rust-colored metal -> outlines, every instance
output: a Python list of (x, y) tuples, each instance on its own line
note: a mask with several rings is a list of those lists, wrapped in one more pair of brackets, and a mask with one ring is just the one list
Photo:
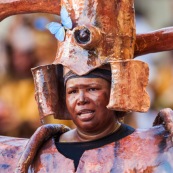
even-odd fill
[[(100, 66), (107, 63), (111, 65), (112, 73), (112, 81), (110, 102), (108, 108), (117, 110), (130, 111), (146, 111), (149, 106), (149, 100), (145, 90), (148, 80), (148, 68), (146, 64), (138, 61), (132, 60), (134, 56), (173, 49), (172, 39), (173, 37), (173, 28), (164, 29), (151, 33), (138, 35), (136, 40), (136, 35), (134, 17), (133, 0), (116, 0), (112, 1), (98, 0), (77, 0), (73, 1), (59, 0), (45, 1), (47, 0), (0, 0), (0, 21), (11, 15), (27, 13), (43, 12), (55, 14), (60, 14), (61, 6), (65, 6), (73, 22), (73, 29), (66, 31), (65, 42), (58, 42), (58, 50), (54, 64), (61, 64), (69, 68), (79, 75), (83, 75)], [(172, 158), (173, 150), (172, 136), (161, 125), (147, 130), (141, 131), (137, 130), (132, 134), (114, 143), (109, 144), (97, 149), (86, 151), (81, 158), (76, 172), (80, 173), (85, 172), (97, 172), (101, 173), (110, 172), (172, 172), (173, 168)], [(26, 139), (19, 139), (0, 137), (0, 153), (2, 157), (0, 159), (0, 172), (13, 172), (17, 166), (16, 172), (27, 172), (29, 167), (29, 172), (75, 172), (73, 161), (66, 158), (58, 152), (52, 139), (44, 144), (47, 139), (57, 134), (65, 132), (69, 129), (59, 125), (48, 125), (40, 128), (32, 137), (29, 141)], [(55, 65), (50, 65), (39, 67), (33, 70), (36, 87), (36, 97), (42, 117), (52, 114), (57, 118), (63, 118), (56, 114), (59, 104), (62, 98), (57, 96), (60, 85), (55, 82), (60, 81), (63, 86), (62, 73), (60, 78), (56, 78), (59, 74)], [(172, 132), (172, 118), (161, 112), (154, 124), (158, 125), (164, 120), (166, 124), (166, 128)]]
[[(59, 15), (60, 14), (61, 4), (61, 0), (50, 0), (52, 1), (46, 0), (48, 1), (42, 0), (34, 0), (36, 1), (30, 0), (0, 0), (0, 21), (12, 15), (18, 14), (33, 13), (38, 13), (38, 12), (55, 14)], [(150, 53), (172, 50), (173, 48), (172, 39), (173, 41), (173, 27), (169, 27), (169, 28), (160, 29), (160, 30), (142, 34), (137, 34), (135, 45), (135, 52), (134, 50), (135, 57), (138, 56)], [(78, 6), (74, 5), (74, 10), (78, 10), (79, 8)]]
[(101, 42), (103, 38), (102, 37), (103, 34), (101, 33), (100, 29), (96, 28), (98, 27), (89, 26), (91, 27), (79, 26), (75, 28), (73, 32), (73, 37), (76, 39), (74, 39), (76, 44), (83, 48), (84, 49), (92, 50), (95, 49), (96, 45), (100, 44), (100, 40)]
[(170, 133), (173, 138), (173, 123), (172, 125), (173, 119), (173, 113), (172, 109), (168, 108), (163, 109), (161, 110), (153, 123), (153, 126), (156, 126), (160, 124), (164, 124), (166, 129), (170, 132)]
[[(173, 47), (171, 43), (173, 35), (173, 28), (165, 29), (151, 33), (138, 35), (136, 40), (136, 31), (135, 29), (133, 0), (117, 0), (113, 1), (95, 0), (85, 0), (67, 1), (63, 0), (55, 1), (45, 1), (17, 0), (12, 0), (8, 1), (0, 1), (0, 18), (2, 19), (13, 14), (29, 13), (36, 12), (44, 12), (56, 14), (60, 13), (61, 6), (65, 6), (73, 22), (73, 26), (72, 30), (67, 30), (65, 40), (64, 42), (58, 42), (58, 49), (54, 64), (62, 64), (79, 75), (83, 75), (108, 62), (111, 66), (112, 72), (112, 82), (109, 109), (113, 109), (127, 111), (134, 111), (145, 112), (149, 106), (149, 98), (145, 90), (144, 85), (136, 85), (136, 93), (135, 91), (132, 98), (132, 88), (130, 92), (128, 85), (122, 85), (123, 81), (123, 76), (121, 81), (119, 77), (117, 79), (117, 72), (122, 75), (126, 75), (126, 80), (135, 85), (136, 80), (133, 76), (137, 76), (142, 80), (147, 81), (147, 77), (139, 76), (139, 70), (133, 69), (133, 71), (128, 71), (132, 68), (128, 66), (124, 66), (129, 60), (129, 64), (134, 67), (138, 63), (132, 60), (134, 57), (143, 54), (173, 49)], [(37, 92), (36, 96), (39, 107), (40, 113), (42, 117), (53, 113), (55, 117), (61, 119), (69, 119), (68, 111), (64, 107), (62, 112), (57, 106), (56, 100), (51, 103), (52, 99), (55, 94), (48, 96), (44, 95), (45, 99), (43, 104), (43, 98), (39, 97)], [(115, 99), (117, 95), (115, 90), (118, 86), (122, 98)], [(128, 77), (125, 73), (116, 69), (118, 61), (119, 66), (124, 68), (123, 72), (129, 73)], [(124, 98), (128, 98), (128, 104), (124, 102)], [(55, 97), (63, 99), (63, 96), (58, 95)], [(133, 98), (139, 98), (139, 92), (141, 97), (142, 98), (136, 100)], [(145, 103), (138, 100), (146, 100)], [(46, 88), (53, 88), (51, 85)], [(141, 66), (139, 62), (137, 66)], [(137, 100), (139, 104), (137, 105)]]
[(112, 71), (112, 82), (113, 84), (111, 90), (110, 99), (109, 103), (107, 107), (110, 109), (122, 111), (135, 111), (146, 112), (148, 109), (150, 105), (149, 97), (145, 89), (148, 83), (149, 69), (147, 64), (143, 62), (135, 60), (131, 61), (126, 60), (128, 61), (116, 61), (111, 63)]
[[(134, 50), (135, 39), (136, 37), (133, 4), (133, 0), (123, 0), (119, 1), (117, 0), (113, 1), (95, 0), (80, 0), (80, 2), (71, 3), (67, 4), (63, 3), (62, 4), (67, 6), (71, 15), (73, 22), (73, 29), (66, 32), (66, 37), (64, 42), (58, 42), (58, 48), (56, 58), (53, 64), (62, 64), (74, 72), (79, 75), (83, 75), (105, 63), (109, 63), (116, 60), (125, 60), (133, 58)], [(88, 41), (89, 34), (85, 38), (85, 43), (81, 44), (77, 41), (84, 38), (75, 35), (77, 29), (79, 33), (83, 33), (83, 27), (89, 31), (89, 33), (93, 33), (93, 27), (95, 30), (95, 35), (98, 37), (94, 39), (90, 38)], [(92, 45), (92, 50), (91, 48), (88, 44)], [(78, 5), (76, 8), (76, 4)], [(81, 29), (78, 28), (81, 27)]]
[[(161, 125), (145, 130), (137, 130), (132, 134), (116, 142), (111, 143), (106, 145), (102, 147), (91, 150), (85, 151), (80, 160), (76, 173), (89, 172), (97, 172), (101, 173), (110, 172), (118, 173), (125, 172), (148, 172), (152, 173), (157, 172), (163, 172), (172, 173), (173, 167), (172, 159), (173, 151), (173, 143), (170, 135)], [(0, 172), (6, 173), (9, 172), (14, 172), (18, 162), (18, 160), (21, 156), (22, 161), (19, 165), (23, 162), (24, 164), (23, 169), (19, 168), (15, 171), (20, 173), (29, 172), (41, 173), (50, 172), (65, 172), (74, 173), (75, 171), (74, 165), (73, 161), (67, 158), (57, 151), (54, 142), (52, 138), (45, 143), (44, 142), (51, 136), (49, 136), (52, 132), (52, 136), (59, 132), (60, 134), (69, 129), (61, 130), (61, 126), (54, 126), (50, 125), (52, 126), (43, 127), (39, 129), (41, 133), (36, 132), (27, 145), (26, 149), (24, 149), (27, 141), (27, 139), (19, 139), (7, 137), (0, 137), (0, 143), (1, 147), (0, 148), (1, 157), (0, 162)], [(42, 143), (44, 145), (40, 147)]]
[(42, 66), (32, 69), (33, 77), (34, 75), (35, 91), (35, 98), (38, 104), (39, 114), (42, 116), (39, 118), (43, 119), (45, 117), (43, 116), (51, 115), (55, 115), (54, 110), (57, 106), (57, 104), (58, 98), (56, 97), (58, 88), (57, 83), (58, 80), (56, 80), (56, 67), (53, 65), (45, 65), (47, 66)]
[(37, 130), (30, 139), (31, 140), (10, 137), (0, 136), (0, 172), (7, 173), (26, 173), (30, 165), (34, 159), (41, 146), (49, 139), (53, 136), (58, 133), (64, 133), (69, 130), (69, 128), (64, 126), (64, 125), (63, 125), (50, 124), (39, 127)]
[(94, 172), (104, 173), (105, 172), (123, 173), (128, 172), (133, 173), (137, 172), (142, 173), (147, 172), (151, 173), (158, 172), (164, 172), (171, 173), (173, 169), (172, 156), (173, 151), (173, 147), (172, 149), (173, 144), (169, 137), (167, 133), (163, 131), (162, 126), (159, 126), (149, 130), (139, 131), (138, 130), (131, 135), (128, 136), (119, 141), (110, 144), (94, 150), (90, 150), (85, 152), (82, 157), (79, 164), (78, 168), (76, 172), (79, 173), (88, 172), (91, 170)]
[(61, 0), (0, 0), (0, 21), (6, 18), (7, 17), (18, 14), (33, 13), (40, 13), (38, 12), (47, 13), (55, 14), (59, 15), (60, 13), (61, 4)]
[(55, 65), (51, 64), (51, 65), (40, 66), (32, 69), (33, 79), (34, 77), (35, 89), (35, 96), (37, 103), (41, 120), (45, 117), (51, 115), (53, 115), (55, 119), (62, 119), (69, 120), (71, 119), (68, 111), (66, 107), (65, 96), (65, 91), (63, 75), (63, 67), (60, 65)]
[(66, 106), (65, 101), (64, 87), (63, 78), (63, 69), (56, 65), (51, 64), (51, 65), (40, 66), (32, 69), (32, 73), (34, 78), (35, 88), (35, 98), (37, 102), (41, 121), (45, 116), (52, 115), (56, 118), (61, 119), (70, 119)]
[(14, 138), (10, 137), (0, 136), (0, 172), (5, 173), (13, 173), (14, 171), (17, 166), (19, 159), (21, 156), (22, 152), (23, 152), (28, 141), (28, 139), (24, 139)]
[(137, 56), (144, 55), (149, 53), (153, 53), (157, 52), (173, 50), (173, 27), (167, 27), (169, 28), (165, 28), (155, 31), (143, 34), (139, 34), (137, 35), (137, 39), (135, 45), (135, 57)]
[[(160, 169), (167, 169), (168, 173), (172, 171), (172, 160), (173, 145), (172, 138), (173, 134), (172, 127), (172, 110), (167, 108), (162, 110), (159, 114), (155, 121), (157, 126), (153, 128), (146, 130), (138, 130), (129, 136), (122, 139), (114, 144), (114, 143), (104, 146), (103, 147), (85, 152), (82, 157), (79, 165), (77, 171), (78, 172), (94, 169), (91, 165), (90, 161), (96, 165), (102, 168), (101, 171), (105, 171), (105, 169), (112, 168), (110, 165), (114, 167), (114, 172), (118, 173), (127, 169), (135, 171), (136, 170), (143, 170), (147, 170), (151, 172), (154, 172)], [(29, 172), (45, 172), (46, 169), (48, 173), (49, 172), (54, 172), (55, 168), (59, 172), (63, 171), (68, 172), (74, 172), (74, 165), (72, 160), (66, 158), (58, 152), (52, 139), (48, 140), (55, 135), (60, 135), (70, 129), (62, 125), (44, 125), (37, 130), (34, 134), (29, 141), (26, 139), (22, 139), (6, 137), (0, 137), (0, 152), (1, 156), (0, 161), (0, 172), (6, 173), (7, 172), (14, 172), (14, 170), (19, 173), (28, 172), (27, 171), (32, 162), (32, 169), (29, 170)], [(95, 160), (97, 151), (103, 151), (101, 155), (97, 156), (97, 158), (107, 158), (103, 163), (98, 160)], [(117, 163), (122, 164), (124, 170), (115, 170), (119, 168), (112, 165)], [(168, 131), (165, 131), (162, 125), (158, 126), (158, 125), (164, 123)], [(116, 151), (116, 154), (112, 156), (112, 150)], [(136, 159), (141, 161), (136, 166)], [(152, 161), (148, 162), (149, 156)], [(168, 163), (171, 167), (166, 167)], [(150, 170), (151, 166), (154, 168)], [(158, 120), (161, 116), (161, 118), (158, 122)], [(111, 148), (107, 146), (112, 146)], [(106, 166), (105, 164), (109, 164)], [(127, 165), (124, 163), (128, 163)], [(50, 140), (47, 142), (45, 141)], [(134, 152), (139, 151), (141, 152)]]
[(57, 125), (49, 124), (47, 125), (46, 125), (39, 127), (32, 137), (30, 139), (26, 146), (24, 151), (21, 156), (16, 169), (15, 173), (25, 173), (27, 172), (30, 165), (34, 159), (35, 157), (37, 152), (44, 143), (50, 138), (58, 133), (62, 134), (63, 133), (68, 132), (66, 131), (71, 130), (69, 128), (63, 125)]

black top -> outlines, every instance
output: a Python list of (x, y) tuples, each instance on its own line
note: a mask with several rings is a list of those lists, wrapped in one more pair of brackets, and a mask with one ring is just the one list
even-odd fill
[(97, 140), (86, 142), (79, 142), (65, 143), (60, 143), (59, 140), (60, 135), (58, 135), (54, 137), (55, 141), (56, 149), (57, 147), (58, 151), (66, 157), (74, 161), (75, 167), (75, 169), (77, 169), (79, 162), (80, 159), (83, 153), (87, 150), (98, 148), (110, 143), (114, 142), (123, 138), (131, 134), (135, 131), (132, 127), (128, 126), (129, 125), (122, 124), (118, 130), (118, 131), (115, 132), (107, 136)]

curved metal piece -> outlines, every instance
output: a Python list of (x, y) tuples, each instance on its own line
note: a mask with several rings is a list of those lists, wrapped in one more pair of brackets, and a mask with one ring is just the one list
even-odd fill
[(64, 157), (61, 153), (57, 151), (56, 146), (52, 144), (52, 140), (47, 142), (39, 151), (31, 167), (31, 171), (40, 173), (45, 172), (55, 172), (72, 173), (77, 172), (75, 173), (93, 172), (106, 173), (110, 172), (115, 173), (123, 173), (127, 172), (134, 173), (136, 172), (141, 173), (157, 173), (161, 172), (172, 173), (173, 167), (172, 157), (173, 153), (173, 144), (170, 137), (169, 133), (165, 130), (163, 126), (161, 125), (149, 129), (137, 130), (130, 135), (124, 138), (114, 142), (110, 143), (99, 148), (89, 150), (85, 151), (80, 159), (78, 167), (76, 171), (74, 169), (74, 164), (73, 160)]
[(32, 69), (33, 79), (34, 77), (35, 91), (35, 97), (38, 107), (41, 121), (45, 117), (49, 115), (53, 115), (55, 119), (63, 119), (67, 120), (71, 119), (66, 107), (65, 98), (64, 84), (63, 75), (63, 67), (60, 65), (55, 65), (51, 64), (49, 65), (39, 66), (35, 68)]
[(112, 82), (110, 98), (109, 103), (107, 107), (109, 109), (128, 112), (130, 111), (141, 112), (147, 112), (149, 108), (150, 104), (150, 101), (149, 96), (146, 91), (146, 87), (148, 84), (149, 69), (147, 64), (138, 60), (125, 60), (127, 61), (111, 62), (112, 76)]
[(59, 98), (57, 98), (58, 92), (58, 88), (57, 84), (58, 80), (56, 78), (56, 67), (53, 65), (44, 65), (46, 66), (41, 66), (34, 68), (31, 70), (33, 75), (35, 87), (35, 99), (36, 99), (41, 120), (46, 116), (50, 115), (54, 115), (55, 117), (57, 106), (58, 108), (58, 103), (57, 103)]
[(38, 12), (44, 13), (48, 13), (55, 14), (59, 15), (60, 13), (61, 4), (61, 0), (50, 0), (52, 1), (46, 0), (0, 0), (0, 21), (1, 21), (7, 17), (18, 14), (35, 13), (40, 13)]
[(173, 137), (173, 113), (172, 109), (168, 108), (164, 108), (166, 109), (162, 109), (158, 114), (153, 123), (153, 126), (158, 126), (156, 125), (164, 124), (166, 129), (168, 130), (172, 137)]
[(173, 27), (169, 27), (167, 28), (162, 28), (162, 29), (147, 33), (142, 34), (138, 34), (136, 39), (135, 48), (135, 57), (146, 54), (159, 52), (173, 50)]
[(28, 172), (28, 169), (34, 158), (37, 152), (40, 148), (49, 138), (53, 136), (59, 132), (60, 133), (64, 133), (69, 130), (70, 130), (69, 128), (63, 125), (57, 124), (50, 124), (46, 125), (39, 127), (33, 135), (28, 142), (22, 155), (18, 163), (18, 165), (15, 171), (15, 173), (24, 173)]

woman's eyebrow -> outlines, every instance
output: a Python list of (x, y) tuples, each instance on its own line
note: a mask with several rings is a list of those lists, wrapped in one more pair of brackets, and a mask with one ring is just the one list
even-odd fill
[(68, 86), (70, 87), (66, 87), (66, 89), (74, 89), (78, 87), (76, 86)]
[(93, 83), (89, 84), (80, 84), (72, 85), (65, 88), (70, 89), (74, 89), (80, 87), (84, 87), (97, 86), (95, 85), (99, 86), (103, 86), (101, 84), (97, 83)]

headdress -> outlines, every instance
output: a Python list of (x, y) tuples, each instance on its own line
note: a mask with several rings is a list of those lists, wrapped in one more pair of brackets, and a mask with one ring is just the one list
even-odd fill
[[(61, 1), (61, 9), (60, 11), (62, 24), (51, 23), (48, 27), (53, 34), (59, 39), (57, 55), (53, 64), (61, 64), (69, 69), (77, 75), (84, 75), (105, 64), (110, 64), (112, 73), (110, 101), (108, 105), (108, 109), (113, 109), (119, 111), (138, 111), (145, 112), (149, 107), (149, 98), (145, 90), (148, 82), (148, 66), (143, 62), (133, 60), (136, 35), (134, 15), (133, 0), (123, 1), (103, 1), (83, 0), (75, 3), (77, 4), (69, 3), (67, 5), (66, 1)], [(47, 91), (41, 91), (37, 88), (40, 84), (40, 80), (38, 81), (38, 71), (40, 74), (40, 67), (33, 70), (36, 87), (36, 99), (40, 107), (40, 112), (44, 114), (43, 110), (47, 111), (49, 104), (45, 107), (46, 102), (48, 103), (55, 104), (55, 117), (59, 118), (68, 114), (65, 106), (65, 102), (62, 102), (64, 94), (60, 88), (63, 88), (62, 84), (57, 84), (57, 93), (61, 92), (62, 96), (53, 93), (53, 95), (47, 93)], [(63, 28), (64, 23), (70, 23), (71, 25), (70, 18), (73, 24), (66, 29)], [(52, 72), (57, 75), (54, 80), (58, 82), (62, 80), (58, 73)], [(64, 12), (66, 8), (66, 15), (63, 17)], [(47, 101), (51, 98), (55, 98), (50, 101)], [(51, 85), (51, 81), (46, 84)], [(43, 88), (49, 88), (49, 86), (45, 87), (41, 86)], [(43, 92), (47, 95), (43, 97)], [(42, 74), (40, 78), (44, 78)], [(51, 93), (52, 89), (56, 87), (51, 87)], [(54, 70), (57, 70), (56, 65)], [(53, 70), (53, 66), (48, 66), (51, 67)], [(61, 112), (63, 106), (63, 111)]]
[[(69, 119), (69, 115), (64, 102), (64, 96), (63, 65), (78, 75), (84, 75), (105, 64), (110, 64), (111, 68), (112, 76), (110, 100), (108, 106), (109, 109), (120, 111), (133, 111), (146, 112), (149, 107), (149, 97), (145, 89), (148, 83), (148, 78), (149, 70), (147, 64), (133, 59), (135, 56), (147, 53), (173, 49), (173, 45), (167, 42), (170, 40), (164, 40), (166, 33), (159, 31), (152, 34), (141, 34), (136, 37), (134, 7), (133, 0), (116, 0), (112, 1), (98, 0), (78, 0), (74, 1), (58, 0), (47, 1), (41, 0), (30, 1), (22, 0), (6, 2), (1, 3), (2, 0), (0, 2), (0, 20), (10, 15), (22, 13), (41, 12), (46, 12), (56, 14), (61, 14), (62, 20), (61, 24), (50, 24), (48, 27), (53, 34), (59, 39), (57, 54), (54, 62), (49, 65), (37, 67), (32, 70), (36, 88), (36, 98), (39, 108), (41, 118), (48, 115), (53, 114), (55, 118), (62, 119)], [(173, 29), (172, 28), (167, 30), (171, 40), (173, 36), (172, 32)], [(12, 5), (16, 5), (14, 9)], [(159, 38), (161, 42), (157, 42)]]

